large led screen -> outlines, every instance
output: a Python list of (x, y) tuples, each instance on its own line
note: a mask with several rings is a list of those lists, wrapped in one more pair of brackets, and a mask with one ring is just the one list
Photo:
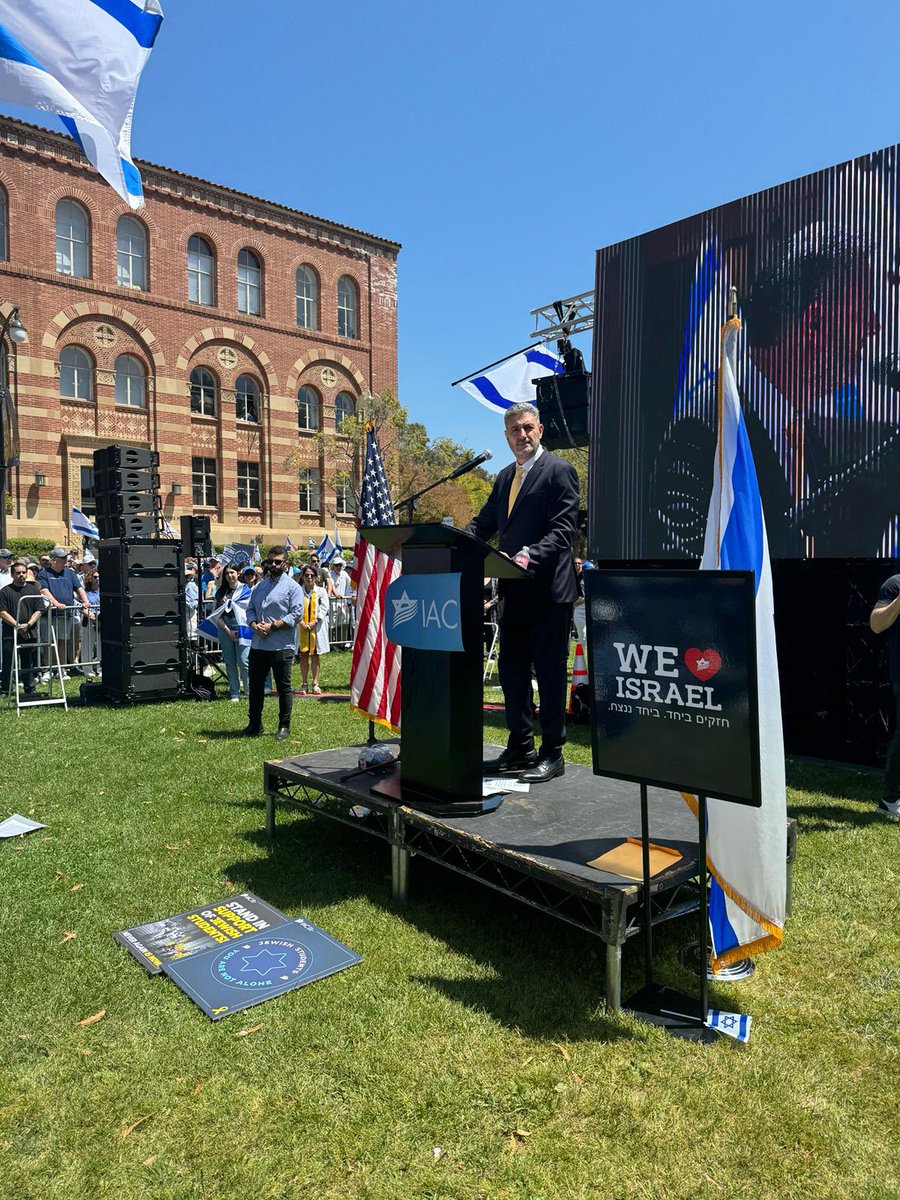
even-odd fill
[(891, 147), (708, 211), (598, 251), (591, 436), (591, 552), (604, 559), (699, 558), (702, 549), (715, 451), (720, 338), (730, 287), (736, 288), (743, 327), (738, 350), (738, 382), (765, 511), (771, 555), (777, 558), (898, 556), (900, 499), (900, 231), (898, 227), (898, 147)]

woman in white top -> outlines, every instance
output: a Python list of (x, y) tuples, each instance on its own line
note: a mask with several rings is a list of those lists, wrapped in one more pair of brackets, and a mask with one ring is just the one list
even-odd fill
[(301, 620), (298, 624), (299, 636), (298, 650), (302, 680), (301, 694), (307, 694), (307, 682), (310, 665), (312, 669), (312, 693), (318, 695), (322, 693), (318, 683), (320, 660), (320, 655), (328, 653), (330, 649), (328, 634), (328, 618), (329, 602), (326, 589), (318, 584), (318, 574), (312, 566), (307, 565), (302, 569), (301, 578), (303, 609)]

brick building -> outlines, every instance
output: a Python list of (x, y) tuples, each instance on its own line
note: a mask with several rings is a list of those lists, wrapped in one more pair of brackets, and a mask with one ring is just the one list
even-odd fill
[(352, 543), (352, 482), (331, 472), (317, 431), (333, 431), (365, 392), (397, 387), (397, 243), (161, 167), (140, 162), (147, 207), (133, 215), (66, 137), (14, 120), (0, 117), (0, 311), (17, 306), (29, 337), (16, 356), (21, 459), (9, 480), (8, 534), (73, 542), (68, 526), (72, 505), (93, 513), (92, 451), (115, 441), (159, 449), (163, 509), (173, 525), (184, 512), (210, 515), (215, 543), (291, 537), (299, 546), (339, 524)]

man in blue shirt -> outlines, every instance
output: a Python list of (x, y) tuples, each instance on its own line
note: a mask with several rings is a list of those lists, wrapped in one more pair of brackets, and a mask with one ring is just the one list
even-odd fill
[[(77, 655), (82, 615), (90, 616), (90, 605), (79, 575), (67, 564), (67, 551), (61, 547), (51, 549), (49, 566), (42, 568), (37, 577), (37, 582), (45, 599), (49, 602), (56, 635), (61, 665), (65, 667), (75, 667)], [(82, 612), (75, 614), (76, 601), (81, 604)], [(65, 669), (62, 678), (66, 681), (70, 676)]]
[(252, 590), (247, 606), (247, 622), (253, 633), (248, 663), (249, 679), (249, 713), (245, 736), (261, 736), (265, 681), (271, 669), (279, 699), (279, 728), (276, 736), (279, 741), (288, 739), (292, 707), (291, 670), (295, 654), (297, 638), (296, 626), (303, 616), (302, 589), (287, 574), (288, 566), (284, 549), (272, 549), (263, 565), (265, 577)]
[(888, 750), (885, 777), (885, 794), (879, 805), (882, 811), (900, 817), (900, 573), (887, 579), (882, 586), (875, 606), (870, 615), (870, 626), (874, 633), (886, 635), (890, 674), (896, 705), (896, 723), (892, 742)]

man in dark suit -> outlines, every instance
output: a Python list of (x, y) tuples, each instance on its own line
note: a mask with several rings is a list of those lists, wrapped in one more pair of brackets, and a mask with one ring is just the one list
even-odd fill
[[(578, 592), (571, 548), (579, 510), (579, 489), (576, 471), (569, 463), (540, 446), (543, 429), (536, 406), (520, 402), (505, 413), (505, 435), (516, 461), (498, 472), (490, 497), (467, 529), (486, 541), (499, 533), (499, 550), (511, 558), (527, 548), (530, 581), (500, 581), (500, 639), (499, 672), (505, 703), (508, 743), (502, 756), (484, 765), (491, 772), (521, 772), (523, 781), (542, 782), (564, 773), (566, 667), (572, 608)], [(540, 756), (534, 746), (531, 676), (532, 665), (538, 682), (542, 736)]]

